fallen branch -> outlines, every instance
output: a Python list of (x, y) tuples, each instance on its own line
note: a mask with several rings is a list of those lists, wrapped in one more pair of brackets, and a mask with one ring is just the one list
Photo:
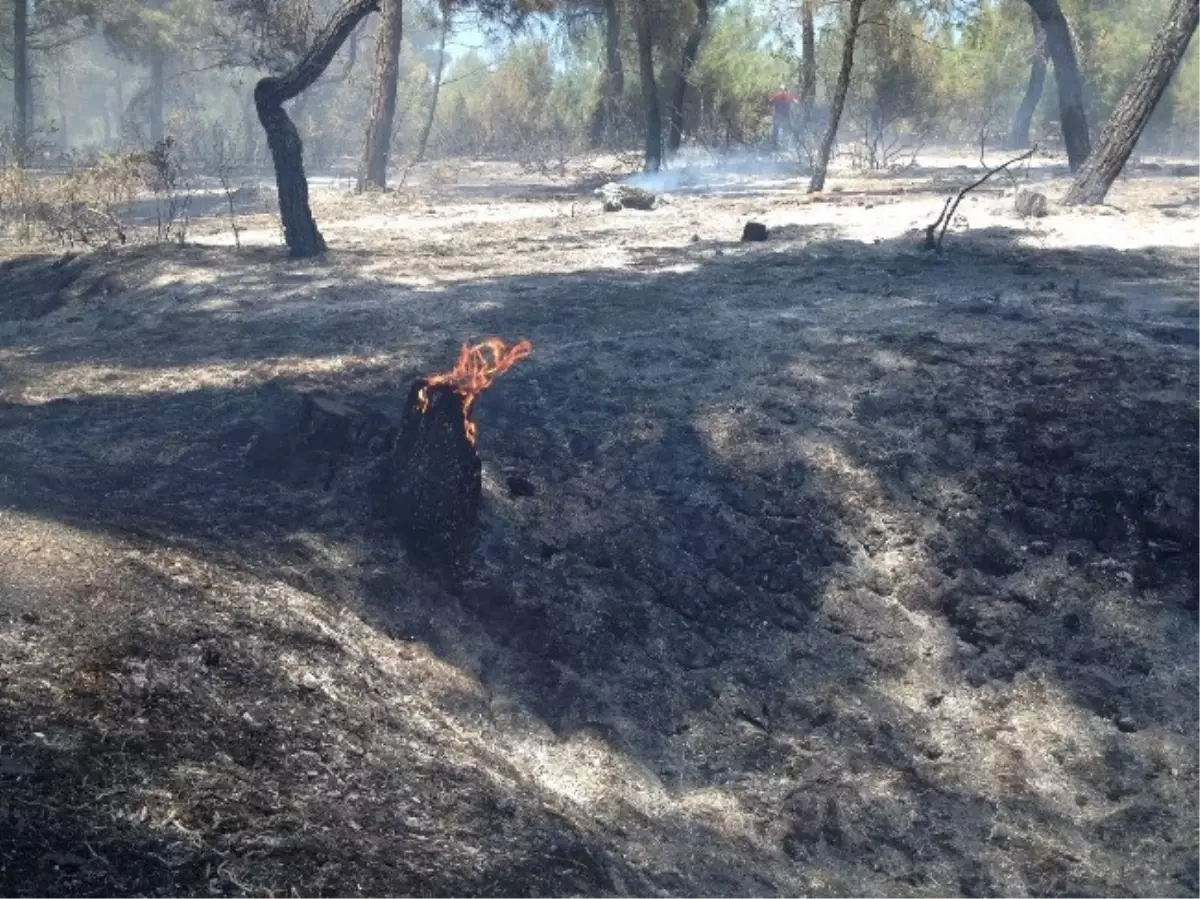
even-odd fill
[[(1036, 144), (1027, 151), (987, 171), (982, 177), (959, 191), (955, 197), (947, 198), (941, 213), (936, 220), (925, 228), (925, 249), (940, 251), (944, 236), (959, 204), (966, 194), (985, 183), (989, 178), (1013, 164), (1031, 157), (1038, 150)], [(936, 241), (933, 235), (938, 230)]]

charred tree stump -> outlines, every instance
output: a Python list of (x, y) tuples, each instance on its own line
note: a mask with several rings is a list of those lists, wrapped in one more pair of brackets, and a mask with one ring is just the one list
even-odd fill
[(313, 257), (325, 252), (326, 244), (312, 216), (308, 200), (308, 190), (302, 155), (303, 145), (296, 127), (282, 105), (302, 93), (320, 78), (339, 49), (362, 19), (379, 8), (379, 0), (347, 0), (320, 32), (302, 59), (287, 74), (262, 78), (255, 86), (254, 96), (257, 113), (266, 134), (275, 169), (280, 213), (287, 245), (292, 257)]
[(397, 529), (414, 562), (442, 569), (459, 568), (476, 537), (482, 490), (481, 461), (466, 430), (465, 397), (449, 385), (433, 385), (422, 379), (413, 384), (408, 395), (403, 418), (393, 448), (385, 463), (380, 499), (387, 505), (388, 517)]

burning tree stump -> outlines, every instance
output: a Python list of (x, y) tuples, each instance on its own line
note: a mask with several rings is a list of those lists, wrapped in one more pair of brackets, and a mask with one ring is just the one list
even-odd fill
[(418, 380), (409, 390), (398, 434), (385, 466), (382, 496), (390, 517), (415, 561), (447, 570), (460, 566), (476, 536), (481, 495), (481, 462), (475, 446), (477, 431), (470, 414), (477, 397), (499, 375), (530, 354), (531, 346), (525, 339), (510, 347), (496, 337), (474, 346), (464, 345), (454, 370)]
[(431, 386), (427, 380), (419, 380), (410, 388), (399, 433), (388, 463), (390, 489), (386, 492), (394, 523), (409, 550), (417, 559), (443, 567), (454, 567), (469, 549), (475, 534), (481, 495), (481, 460), (466, 431), (466, 399), (449, 385)]

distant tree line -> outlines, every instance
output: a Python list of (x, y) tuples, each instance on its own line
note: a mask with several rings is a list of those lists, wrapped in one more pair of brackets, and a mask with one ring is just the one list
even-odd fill
[[(171, 136), (202, 166), (208, 156), (275, 168), (288, 245), (300, 256), (319, 252), (324, 245), (307, 209), (304, 162), (324, 168), (347, 159), (360, 189), (384, 188), (399, 161), (438, 156), (502, 156), (548, 172), (583, 152), (637, 153), (648, 171), (657, 169), (688, 144), (720, 149), (764, 147), (771, 131), (770, 93), (783, 83), (798, 96), (790, 145), (819, 191), (836, 147), (865, 170), (900, 164), (929, 141), (976, 145), (981, 155), (1043, 142), (1062, 147), (1078, 177), (1071, 202), (1100, 202), (1133, 150), (1194, 153), (1200, 122), (1200, 70), (1192, 41), (1198, 0), (1148, 0), (1130, 5), (1094, 0), (546, 0), (225, 0), (0, 0), (0, 75), (11, 84), (0, 142), (0, 164), (27, 165), (54, 154), (144, 149)], [(491, 53), (456, 52), (456, 39), (467, 26), (490, 37)]]

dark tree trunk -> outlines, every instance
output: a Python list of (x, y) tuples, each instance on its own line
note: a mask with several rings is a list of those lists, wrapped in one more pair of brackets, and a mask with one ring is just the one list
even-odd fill
[(31, 116), (31, 80), (28, 59), (28, 8), (29, 0), (14, 0), (13, 15), (14, 60), (14, 109), (15, 113), (14, 130), (16, 162), (18, 166), (26, 166), (28, 159)]
[(1182, 59), (1200, 20), (1200, 0), (1174, 0), (1168, 20), (1158, 34), (1147, 59), (1117, 105), (1100, 137), (1096, 148), (1080, 170), (1064, 198), (1064, 204), (1101, 204), (1109, 189), (1124, 167), (1147, 123)]
[(442, 8), (442, 26), (439, 42), (439, 47), (431, 98), (418, 143), (418, 147), (415, 161), (420, 162), (426, 154), (429, 140), (435, 120), (444, 70), (445, 51), (447, 40), (451, 27), (450, 3), (443, 3)]
[(829, 163), (832, 153), (853, 67), (854, 48), (860, 23), (861, 15), (865, 0), (850, 0), (846, 33), (844, 39), (842, 57), (834, 94), (831, 100), (827, 125), (814, 164), (809, 188), (810, 192), (819, 192), (823, 189)]
[(801, 45), (802, 52), (800, 86), (801, 121), (799, 126), (803, 129), (807, 126), (816, 98), (816, 64), (815, 49), (814, 0), (802, 0), (801, 11), (802, 26)]
[(1047, 69), (1046, 35), (1036, 15), (1031, 15), (1034, 43), (1031, 59), (1031, 68), (1030, 77), (1025, 94), (1015, 116), (1009, 142), (1010, 149), (1026, 149), (1030, 144), (1030, 130), (1035, 111), (1042, 95)]
[(636, 0), (635, 18), (639, 56), (639, 70), (646, 128), (644, 169), (648, 172), (657, 172), (661, 168), (663, 156), (662, 123), (653, 58), (653, 38), (647, 0)]
[(1073, 173), (1082, 166), (1091, 149), (1085, 110), (1082, 81), (1075, 56), (1070, 28), (1057, 0), (1027, 0), (1045, 31), (1048, 53), (1053, 62), (1060, 106), (1060, 119), (1070, 169)]
[(308, 201), (308, 191), (302, 156), (303, 146), (297, 129), (283, 108), (283, 103), (299, 95), (319, 79), (338, 50), (362, 19), (379, 8), (379, 0), (347, 0), (318, 34), (312, 46), (295, 66), (284, 75), (263, 78), (256, 85), (254, 93), (257, 114), (266, 134), (275, 169), (280, 213), (287, 245), (293, 257), (311, 257), (324, 252), (325, 243), (312, 217)]
[(681, 63), (674, 89), (669, 117), (668, 150), (673, 153), (678, 151), (681, 145), (685, 113), (685, 103), (687, 95), (688, 79), (697, 58), (701, 44), (707, 31), (709, 15), (708, 0), (694, 0), (696, 8), (696, 22), (688, 35), (682, 52)]
[(617, 123), (621, 101), (624, 91), (624, 75), (620, 44), (621, 36), (621, 19), (617, 0), (603, 0), (605, 16), (605, 64), (601, 94), (592, 115), (590, 131), (590, 143), (593, 148), (611, 145), (613, 140), (613, 132)]
[(150, 60), (149, 132), (151, 142), (156, 144), (165, 137), (165, 119), (164, 104), (165, 82), (165, 51), (161, 48), (156, 47), (151, 51)]
[(377, 41), (370, 116), (368, 121), (364, 152), (363, 169), (356, 188), (361, 192), (369, 185), (380, 190), (386, 189), (386, 175), (394, 124), (400, 54), (403, 30), (402, 0), (382, 0), (382, 19)]

